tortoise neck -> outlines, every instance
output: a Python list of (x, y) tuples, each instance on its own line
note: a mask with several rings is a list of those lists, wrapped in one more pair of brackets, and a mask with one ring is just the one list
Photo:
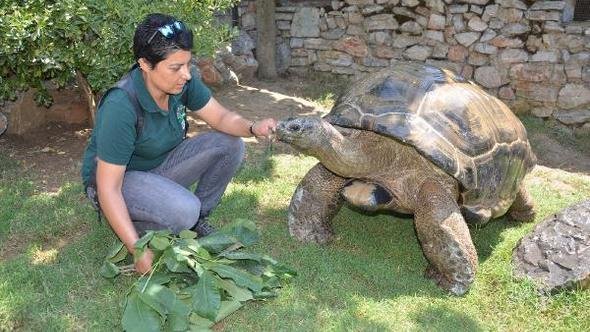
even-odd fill
[(345, 135), (341, 134), (336, 128), (332, 127), (333, 131), (325, 136), (325, 141), (321, 149), (319, 149), (315, 155), (326, 168), (339, 175), (345, 177), (352, 177), (360, 171), (362, 172), (366, 168), (364, 165), (367, 161), (367, 156), (357, 136), (357, 130), (353, 130), (352, 135), (350, 132)]

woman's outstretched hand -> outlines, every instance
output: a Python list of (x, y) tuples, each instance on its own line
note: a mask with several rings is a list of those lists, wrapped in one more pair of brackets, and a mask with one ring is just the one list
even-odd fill
[(257, 137), (263, 137), (270, 138), (274, 133), (276, 128), (277, 122), (275, 119), (270, 118), (266, 118), (266, 119), (255, 121), (252, 126), (252, 133)]

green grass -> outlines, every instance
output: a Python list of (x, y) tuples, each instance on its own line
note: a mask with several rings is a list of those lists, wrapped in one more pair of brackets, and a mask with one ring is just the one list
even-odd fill
[[(299, 243), (289, 236), (286, 223), (286, 210), (295, 187), (306, 172), (316, 161), (312, 158), (282, 153), (271, 154), (250, 149), (248, 160), (228, 188), (221, 204), (211, 218), (219, 226), (237, 218), (249, 218), (257, 222), (263, 240), (252, 249), (270, 255), (294, 268), (300, 274), (272, 300), (249, 304), (217, 325), (215, 329), (231, 331), (267, 331), (414, 330), (447, 331), (527, 330), (576, 331), (590, 330), (590, 291), (569, 291), (548, 297), (539, 295), (529, 282), (513, 279), (510, 254), (518, 241), (533, 228), (534, 224), (512, 224), (502, 219), (471, 232), (479, 255), (479, 271), (470, 292), (462, 297), (449, 296), (422, 276), (426, 264), (415, 235), (411, 219), (402, 219), (386, 215), (366, 216), (345, 208), (333, 220), (337, 238), (327, 246)], [(109, 331), (121, 329), (122, 300), (134, 277), (119, 277), (114, 284), (100, 277), (98, 273), (104, 257), (115, 238), (106, 225), (97, 223), (95, 214), (81, 193), (81, 186), (78, 182), (64, 183), (59, 192), (51, 194), (39, 192), (28, 173), (12, 160), (0, 155), (0, 330), (68, 331), (75, 330)], [(590, 177), (560, 171), (536, 174), (535, 179), (527, 184), (538, 205), (537, 222), (564, 207), (590, 197)], [(573, 189), (567, 191), (551, 189), (556, 180)]]

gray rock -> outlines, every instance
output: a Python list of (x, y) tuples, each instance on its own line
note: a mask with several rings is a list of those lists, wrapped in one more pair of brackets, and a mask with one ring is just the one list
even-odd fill
[(488, 24), (481, 19), (480, 17), (476, 16), (474, 16), (469, 20), (468, 25), (471, 30), (479, 32), (486, 30), (488, 28)]
[(419, 43), (421, 39), (422, 38), (412, 36), (402, 35), (398, 35), (393, 37), (392, 47), (397, 48), (405, 48)]
[(565, 1), (536, 1), (530, 8), (530, 10), (563, 10), (565, 7)]
[(586, 109), (587, 110), (567, 111), (560, 111), (553, 114), (556, 119), (564, 124), (569, 125), (578, 125), (586, 123), (590, 121), (590, 110)]
[(468, 12), (469, 5), (452, 5), (448, 7), (450, 13), (464, 13)]
[(551, 293), (566, 289), (586, 288), (590, 287), (590, 199), (569, 207), (546, 219), (536, 226), (532, 232), (521, 239), (513, 252), (512, 261), (516, 276), (522, 278), (529, 277), (534, 281), (541, 292)]
[(235, 55), (252, 55), (252, 50), (256, 47), (255, 42), (246, 31), (240, 30), (238, 38), (234, 39), (231, 44), (232, 53)]
[(486, 5), (491, 0), (458, 0), (457, 2), (465, 3), (469, 4), (482, 5)]
[(423, 61), (425, 60), (432, 55), (433, 50), (432, 47), (419, 45), (415, 45), (407, 49), (403, 54), (407, 59), (414, 60)]
[(589, 106), (590, 102), (590, 89), (580, 84), (567, 84), (560, 90), (558, 98), (558, 104), (561, 108), (568, 109), (572, 109), (580, 107)]
[(434, 11), (441, 13), (443, 13), (445, 9), (445, 4), (440, 0), (426, 0), (425, 3), (426, 6)]
[(499, 60), (503, 63), (509, 63), (526, 62), (528, 59), (528, 54), (526, 51), (518, 49), (505, 49), (505, 50), (501, 52), (499, 56)]
[(505, 35), (509, 36), (513, 36), (522, 34), (526, 33), (530, 31), (530, 29), (529, 25), (527, 25), (520, 23), (512, 23), (507, 25), (502, 28), (502, 33)]
[(293, 19), (291, 25), (291, 36), (296, 37), (320, 37), (320, 16), (319, 9), (315, 8), (307, 7), (302, 7), (293, 15)]
[(556, 50), (552, 50), (554, 51), (539, 51), (536, 53), (532, 55), (531, 60), (533, 62), (544, 62), (557, 63), (559, 60), (560, 53)]
[(284, 41), (277, 44), (276, 57), (277, 71), (278, 73), (282, 73), (286, 72), (289, 66), (290, 61), (291, 57), (291, 50), (289, 46), (286, 42), (285, 43)]
[(6, 116), (2, 113), (0, 111), (0, 136), (5, 132), (8, 126), (8, 120)]
[(528, 8), (526, 4), (523, 2), (519, 0), (496, 0), (496, 3), (502, 6), (502, 7), (515, 8), (525, 10)]
[(422, 33), (423, 29), (421, 25), (414, 21), (407, 21), (400, 26), (399, 29), (402, 32), (406, 32), (414, 35), (418, 35)]
[(455, 35), (455, 40), (456, 38), (457, 42), (466, 47), (468, 47), (472, 44), (480, 37), (480, 33), (474, 32), (467, 32), (463, 33), (459, 33)]
[(524, 14), (526, 18), (532, 21), (560, 21), (561, 17), (560, 13), (555, 11), (528, 11)]
[(474, 51), (484, 54), (492, 55), (497, 53), (498, 49), (494, 46), (486, 43), (476, 43), (474, 47)]
[(476, 82), (483, 86), (487, 88), (497, 88), (507, 83), (507, 80), (501, 76), (499, 71), (496, 67), (492, 66), (483, 66), (485, 67), (480, 67), (475, 70), (474, 77)]
[(393, 30), (398, 29), (399, 25), (392, 14), (379, 14), (368, 17), (366, 20), (365, 18), (364, 24), (367, 30), (367, 31), (382, 30)]
[(442, 30), (445, 28), (446, 22), (445, 16), (444, 16), (437, 14), (432, 14), (428, 22), (428, 29), (437, 30)]

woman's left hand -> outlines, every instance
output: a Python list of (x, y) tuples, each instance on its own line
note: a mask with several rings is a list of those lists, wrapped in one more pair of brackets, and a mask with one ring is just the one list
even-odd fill
[(266, 119), (255, 121), (252, 126), (252, 131), (256, 137), (265, 137), (269, 138), (275, 131), (277, 123), (275, 119), (270, 118), (266, 118)]

